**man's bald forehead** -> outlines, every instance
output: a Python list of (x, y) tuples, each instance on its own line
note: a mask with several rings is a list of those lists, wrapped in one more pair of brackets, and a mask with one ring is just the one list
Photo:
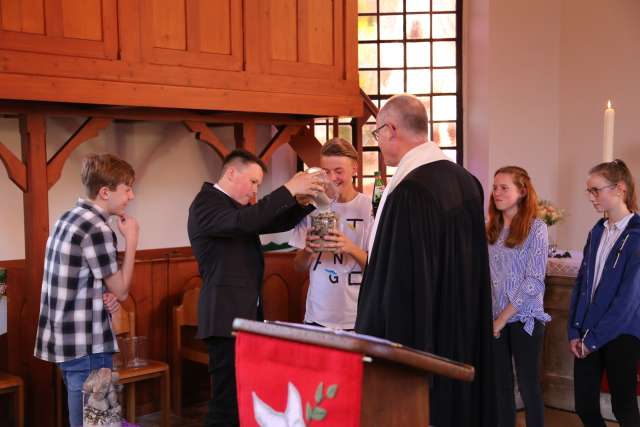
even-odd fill
[(382, 108), (383, 111), (392, 111), (398, 113), (418, 113), (423, 112), (426, 116), (426, 110), (423, 103), (416, 97), (411, 95), (406, 94), (402, 94), (391, 97), (387, 102)]
[(392, 117), (399, 121), (401, 125), (416, 134), (428, 134), (428, 116), (424, 104), (416, 97), (412, 95), (403, 94), (394, 96), (390, 98), (380, 111), (380, 116), (386, 119)]

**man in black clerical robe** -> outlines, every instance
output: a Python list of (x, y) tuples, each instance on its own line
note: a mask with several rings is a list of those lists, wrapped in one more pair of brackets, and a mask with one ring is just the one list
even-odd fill
[(487, 244), (485, 239), (482, 188), (477, 179), (463, 168), (449, 160), (433, 142), (427, 142), (428, 118), (423, 104), (414, 96), (400, 95), (390, 99), (380, 112), (374, 136), (378, 140), (386, 165), (398, 166), (384, 193), (376, 217), (369, 244), (369, 258), (360, 292), (356, 325), (356, 332), (383, 338), (474, 366), (476, 378), (470, 383), (436, 376), (432, 379), (430, 400), (430, 425), (437, 427), (496, 426), (491, 349), (492, 329), (491, 294)]

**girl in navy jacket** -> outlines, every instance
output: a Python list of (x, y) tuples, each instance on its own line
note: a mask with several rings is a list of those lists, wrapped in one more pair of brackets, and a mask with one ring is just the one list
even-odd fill
[(627, 166), (620, 159), (600, 164), (591, 169), (587, 182), (587, 191), (589, 199), (597, 211), (605, 214), (605, 218), (599, 220), (589, 234), (584, 250), (584, 256), (572, 295), (568, 325), (569, 350), (574, 354), (574, 391), (576, 411), (586, 427), (605, 427), (599, 404), (601, 376), (606, 371), (611, 393), (613, 413), (622, 427), (631, 426), (640, 426), (640, 415), (636, 399), (636, 368), (640, 355), (640, 217), (637, 213), (637, 204), (633, 178)]

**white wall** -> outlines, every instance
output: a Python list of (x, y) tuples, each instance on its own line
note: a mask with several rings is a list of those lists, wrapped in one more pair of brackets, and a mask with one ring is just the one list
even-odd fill
[(552, 231), (561, 247), (581, 249), (588, 231), (597, 217), (584, 195), (586, 172), (601, 159), (603, 111), (607, 99), (612, 97), (616, 111), (614, 155), (627, 161), (635, 175), (640, 174), (640, 153), (633, 120), (640, 112), (640, 88), (636, 83), (640, 70), (640, 25), (640, 3), (636, 0), (614, 0), (605, 4), (595, 0), (476, 0), (465, 3), (463, 31), (466, 165), (483, 183), (488, 196), (494, 170), (509, 163), (521, 166), (529, 171), (540, 197), (552, 200), (567, 211), (567, 221), (553, 227)]
[(465, 135), (467, 150), (467, 167), (484, 183), (487, 199), (495, 169), (508, 165), (518, 165), (528, 170), (541, 197), (557, 199), (558, 147), (558, 52), (559, 18), (550, 13), (557, 0), (525, 1), (502, 0), (498, 1), (481, 0), (468, 3), (466, 18), (468, 36), (463, 41), (465, 56), (465, 113), (468, 118)]
[[(0, 260), (24, 258), (24, 231), (23, 210), (22, 191), (9, 180), (6, 170), (3, 164), (0, 161)], [(17, 120), (0, 119), (0, 141), (16, 155), (20, 158), (20, 140), (18, 124)]]
[[(99, 136), (76, 149), (66, 163), (60, 181), (49, 191), (49, 208), (50, 228), (62, 213), (70, 208), (83, 193), (79, 175), (82, 158), (90, 152), (111, 152), (130, 162), (136, 171), (135, 197), (127, 211), (137, 218), (141, 229), (139, 249), (189, 246), (186, 228), (188, 207), (204, 181), (215, 181), (218, 177), (221, 161), (210, 147), (195, 140), (194, 136), (182, 124), (154, 122), (119, 122), (109, 126)], [(0, 167), (0, 196), (5, 207), (0, 215), (0, 260), (24, 259), (24, 230), (22, 194), (8, 179), (4, 167)], [(259, 194), (263, 195), (285, 182), (295, 170), (296, 157), (292, 150), (287, 146), (277, 151), (273, 158), (274, 171), (265, 177)], [(82, 118), (55, 118), (47, 121), (47, 152), (50, 157), (82, 122)], [(17, 119), (0, 119), (0, 140), (20, 158), (20, 145)], [(227, 146), (233, 147), (233, 129), (229, 127), (211, 128)], [(269, 126), (258, 126), (257, 133), (259, 150), (267, 143), (272, 133)], [(123, 240), (119, 238), (121, 250)]]
[(559, 150), (561, 167), (558, 184), (560, 201), (568, 208), (570, 216), (567, 222), (559, 227), (559, 240), (573, 247), (582, 249), (587, 233), (598, 217), (584, 195), (585, 183), (588, 170), (602, 160), (603, 112), (607, 99), (612, 99), (616, 111), (614, 157), (623, 159), (630, 168), (636, 179), (636, 187), (640, 176), (640, 89), (638, 81), (640, 74), (640, 0), (616, 0), (603, 3), (596, 0), (563, 0), (561, 10), (563, 24), (559, 43), (562, 51), (559, 64), (561, 85), (558, 95), (560, 106)]

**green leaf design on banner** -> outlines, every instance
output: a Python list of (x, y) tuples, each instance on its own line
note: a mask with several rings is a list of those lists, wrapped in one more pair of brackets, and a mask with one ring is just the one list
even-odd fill
[(312, 419), (315, 420), (321, 421), (322, 420), (326, 417), (327, 413), (328, 412), (324, 409), (320, 407), (317, 407), (313, 409), (312, 415)]
[(331, 399), (334, 398), (337, 392), (338, 385), (337, 384), (333, 384), (327, 388), (326, 395), (327, 397)]
[(320, 404), (325, 396), (325, 392), (327, 398), (332, 399), (337, 395), (338, 384), (333, 384), (325, 388), (323, 382), (320, 382), (316, 388), (315, 393), (315, 405), (313, 406), (308, 402), (306, 402), (306, 416), (305, 416), (308, 426), (314, 421), (321, 421), (325, 419), (328, 413), (328, 411), (320, 406)]
[(310, 421), (312, 418), (312, 408), (309, 402), (307, 402), (306, 407), (306, 421)]

